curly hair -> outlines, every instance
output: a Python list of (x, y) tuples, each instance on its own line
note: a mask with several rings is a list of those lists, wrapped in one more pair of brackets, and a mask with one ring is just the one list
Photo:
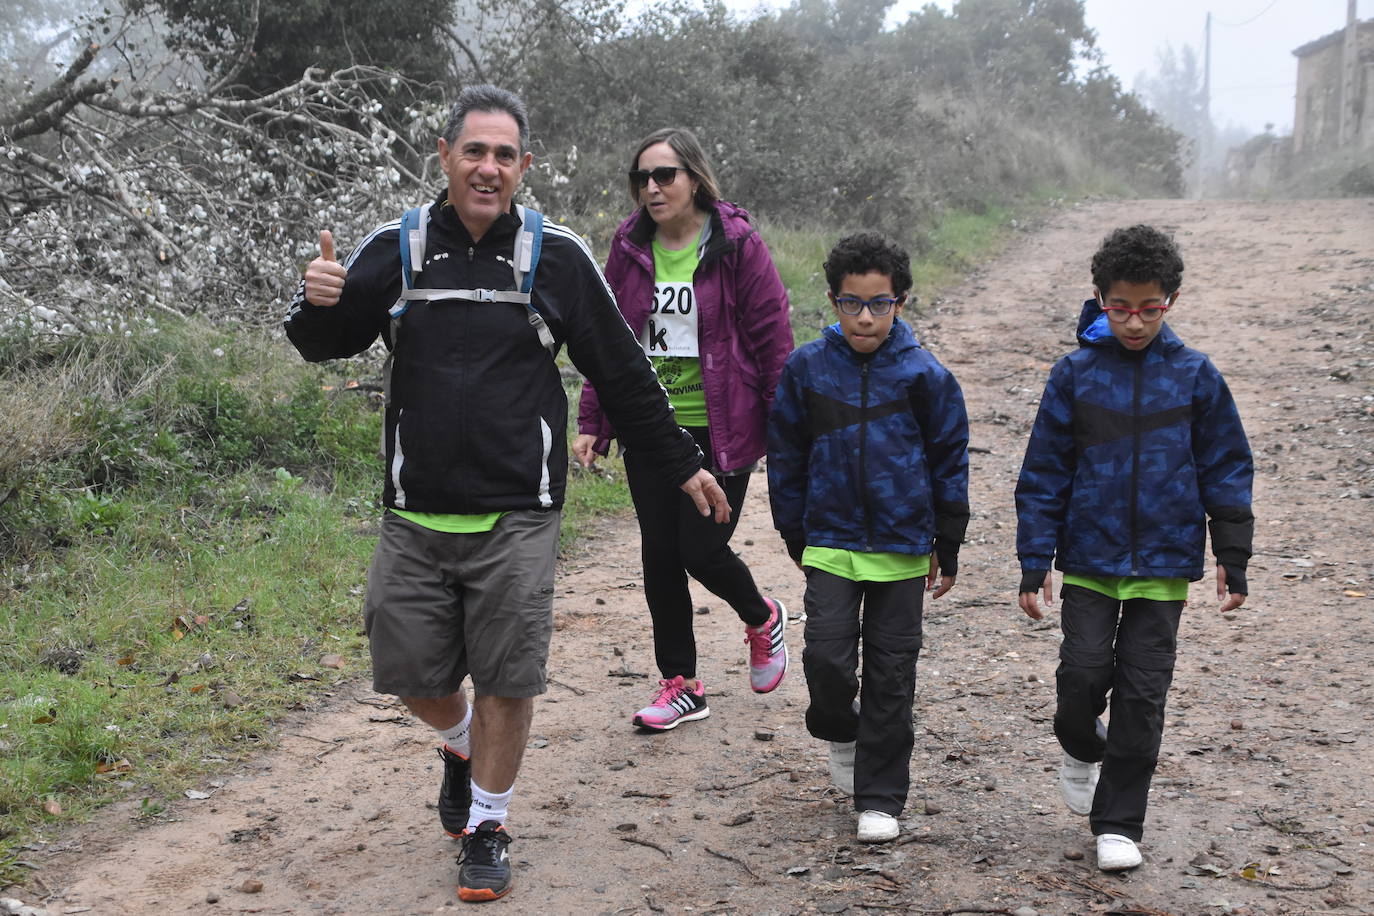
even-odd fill
[(859, 275), (874, 272), (890, 277), (894, 294), (899, 297), (907, 293), (913, 284), (908, 253), (878, 233), (862, 232), (847, 236), (838, 241), (828, 254), (823, 267), (831, 293), (838, 293), (844, 278), (849, 275)]
[(1143, 224), (1115, 230), (1106, 237), (1092, 259), (1091, 270), (1093, 283), (1104, 297), (1116, 281), (1144, 284), (1156, 281), (1164, 293), (1170, 296), (1180, 288), (1184, 266), (1182, 258), (1172, 237), (1153, 227)]

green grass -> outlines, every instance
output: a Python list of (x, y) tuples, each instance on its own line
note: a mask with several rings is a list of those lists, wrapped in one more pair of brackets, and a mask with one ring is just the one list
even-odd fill
[[(912, 254), (913, 293), (916, 297), (916, 314), (907, 311), (908, 318), (919, 317), (921, 307), (961, 280), (975, 265), (995, 255), (1007, 237), (1012, 217), (1033, 212), (1057, 195), (1045, 189), (1015, 207), (987, 206), (977, 211), (946, 211), (924, 235), (896, 240)], [(822, 267), (827, 253), (840, 236), (836, 234), (766, 223), (761, 229), (790, 298), (794, 336), (798, 346), (818, 337), (822, 328), (837, 320), (826, 296), (827, 288)]]
[(777, 224), (766, 224), (759, 230), (767, 244), (782, 281), (787, 290), (792, 312), (792, 325), (797, 346), (818, 337), (820, 329), (833, 321), (833, 311), (826, 296), (827, 288), (823, 268), (826, 255), (838, 237), (809, 229), (790, 228)]
[[(66, 549), (4, 569), (0, 671), (0, 884), (17, 876), (2, 867), (31, 836), (131, 790), (155, 799), (175, 794), (205, 769), (259, 750), (274, 718), (345, 675), (356, 675), (366, 663), (358, 612), (373, 513), (360, 518), (346, 493), (315, 490), (293, 475), (246, 471), (223, 480), (224, 501), (192, 507), (143, 490), (126, 497), (131, 510), (114, 531), (76, 536)], [(320, 663), (328, 653), (344, 657), (342, 670)], [(62, 817), (44, 812), (44, 801), (60, 804)]]
[[(19, 391), (46, 410), (6, 413), (10, 440), (28, 443), (21, 455), (0, 466), (5, 499), (0, 510), (0, 738), (0, 885), (23, 877), (15, 864), (22, 845), (114, 798), (142, 792), (148, 817), (200, 774), (262, 747), (276, 718), (367, 663), (359, 616), (361, 589), (377, 513), (376, 447), (381, 413), (365, 389), (348, 387), (347, 367), (305, 365), (284, 343), (261, 332), (186, 324), (125, 338), (0, 340), (0, 371), (6, 391)], [(330, 653), (342, 656), (342, 669), (321, 664)], [(58, 436), (38, 424), (61, 425)]]
[[(373, 389), (377, 367), (361, 360), (321, 366), (306, 365), (285, 342), (242, 327), (171, 326), (131, 340), (0, 340), (0, 377), (25, 403), (51, 406), (22, 416), (30, 428), (6, 431), (29, 444), (22, 455), (0, 464), (0, 885), (22, 879), (21, 846), (132, 792), (143, 797), (137, 818), (158, 817), (168, 802), (204, 774), (271, 743), (272, 725), (288, 709), (308, 704), (339, 680), (368, 669), (361, 605), (368, 559), (375, 543), (381, 468), (377, 448), (382, 413)], [(566, 549), (599, 517), (630, 505), (619, 459), (602, 459), (597, 472), (573, 472), (563, 519), (561, 544)], [(341, 669), (322, 663), (326, 655), (341, 655)], [(42, 428), (62, 420), (61, 436)], [(21, 423), (19, 410), (5, 414), (11, 424)]]
[[(600, 519), (628, 510), (632, 504), (625, 481), (623, 462), (616, 455), (617, 450), (613, 442), (610, 455), (597, 460), (592, 469), (582, 469), (575, 461), (571, 462), (560, 530), (560, 552), (566, 552), (574, 546), (582, 532)], [(577, 407), (581, 384), (564, 385), (569, 401), (568, 441), (570, 445), (577, 432), (576, 427)]]
[(915, 259), (912, 266), (914, 287), (920, 298), (918, 302), (928, 302), (942, 290), (959, 281), (979, 262), (997, 251), (1005, 236), (1012, 213), (1006, 207), (990, 206), (980, 213), (962, 211), (946, 213), (937, 223), (929, 234), (929, 250)]

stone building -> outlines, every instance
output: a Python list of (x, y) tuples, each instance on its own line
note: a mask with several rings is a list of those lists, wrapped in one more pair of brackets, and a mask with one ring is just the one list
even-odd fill
[(1298, 60), (1293, 146), (1294, 155), (1374, 148), (1374, 19), (1352, 22), (1350, 26), (1307, 43), (1292, 52)]

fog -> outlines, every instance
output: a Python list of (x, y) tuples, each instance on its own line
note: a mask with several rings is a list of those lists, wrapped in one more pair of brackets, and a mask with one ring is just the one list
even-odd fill
[[(1201, 3), (1190, 0), (1152, 0), (1148, 3), (1125, 0), (1085, 0), (1086, 22), (1096, 31), (1105, 62), (1127, 89), (1134, 89), (1138, 74), (1155, 72), (1158, 52), (1170, 44), (1178, 54), (1186, 44), (1193, 46), (1201, 63), (1207, 11), (1212, 13), (1212, 120), (1219, 129), (1234, 125), (1256, 134), (1271, 122), (1280, 134), (1291, 130), (1296, 77), (1294, 48), (1343, 27), (1346, 18), (1347, 0), (1213, 0)], [(891, 26), (926, 4), (917, 0), (899, 0), (887, 15)], [(754, 0), (729, 0), (729, 5), (742, 14), (761, 6), (775, 9), (787, 4), (775, 2), (760, 4)], [(1359, 18), (1374, 17), (1374, 0), (1358, 0)], [(950, 0), (934, 4), (949, 11), (954, 4)]]

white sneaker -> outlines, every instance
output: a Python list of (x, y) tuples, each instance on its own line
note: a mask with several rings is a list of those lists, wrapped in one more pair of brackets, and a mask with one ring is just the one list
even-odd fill
[(1059, 779), (1062, 796), (1068, 808), (1075, 814), (1084, 815), (1090, 814), (1100, 774), (1100, 763), (1080, 761), (1065, 753), (1061, 767)]
[(1125, 836), (1114, 834), (1103, 834), (1096, 837), (1098, 868), (1104, 871), (1118, 871), (1130, 869), (1139, 866), (1143, 860), (1135, 842)]
[(831, 741), (829, 745), (829, 767), (832, 783), (835, 787), (844, 793), (852, 796), (854, 792), (854, 784), (856, 741), (846, 742), (837, 742)]
[(898, 820), (893, 816), (884, 812), (873, 810), (868, 810), (860, 813), (858, 820), (857, 839), (861, 842), (871, 843), (886, 842), (893, 840), (900, 834)]

